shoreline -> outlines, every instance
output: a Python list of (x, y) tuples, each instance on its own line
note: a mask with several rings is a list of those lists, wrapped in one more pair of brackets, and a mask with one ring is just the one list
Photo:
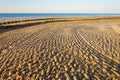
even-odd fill
[(47, 17), (91, 17), (89, 16), (95, 17), (104, 16), (102, 17), (110, 16), (114, 16), (112, 17), (116, 16), (120, 16), (120, 14), (110, 13), (0, 13), (0, 17), (3, 18), (8, 18), (6, 17), (11, 18), (17, 18), (15, 17), (20, 18), (30, 18), (28, 17), (33, 18)]
[(51, 18), (51, 19), (55, 18), (59, 18), (64, 19), (65, 18), (69, 19), (73, 18), (80, 19), (92, 19), (101, 18), (99, 19), (111, 18), (116, 19), (114, 18), (119, 19), (120, 17), (120, 16), (89, 16), (75, 17), (56, 17), (52, 16), (54, 17), (36, 17), (30, 18), (32, 17), (24, 18), (25, 17), (21, 18), (15, 18), (17, 17), (9, 18), (0, 18), (0, 23), (3, 22), (12, 21), (21, 20), (25, 20), (29, 19), (27, 20), (32, 19), (44, 19)]

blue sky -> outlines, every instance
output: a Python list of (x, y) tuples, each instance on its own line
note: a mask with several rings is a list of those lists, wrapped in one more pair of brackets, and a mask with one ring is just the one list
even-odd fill
[(0, 0), (0, 13), (120, 13), (120, 0)]

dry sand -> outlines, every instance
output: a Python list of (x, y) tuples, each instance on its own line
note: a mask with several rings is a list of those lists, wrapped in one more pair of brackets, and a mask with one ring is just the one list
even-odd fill
[(6, 21), (8, 19), (1, 19), (0, 26), (0, 79), (4, 80), (6, 79), (13, 80), (69, 80), (120, 80), (120, 18), (118, 17), (91, 17), (87, 18), (87, 17), (80, 18), (76, 17), (77, 18), (54, 18), (32, 19), (18, 19), (13, 19)]

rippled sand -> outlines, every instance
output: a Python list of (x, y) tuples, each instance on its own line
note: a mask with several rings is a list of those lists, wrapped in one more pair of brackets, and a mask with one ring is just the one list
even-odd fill
[(0, 24), (0, 79), (9, 79), (14, 80), (12, 79), (25, 80), (49, 80), (53, 79), (54, 80), (119, 80), (120, 78), (120, 18), (118, 17), (88, 17), (90, 18), (85, 17), (77, 18), (79, 17), (73, 18), (68, 18), (53, 18), (31, 19), (17, 19), (6, 21), (8, 19), (0, 19), (1, 23)]

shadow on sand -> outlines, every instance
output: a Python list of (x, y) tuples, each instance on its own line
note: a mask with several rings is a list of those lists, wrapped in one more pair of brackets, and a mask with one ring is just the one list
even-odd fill
[[(70, 20), (49, 20), (51, 21), (47, 21), (41, 22), (42, 21), (38, 22), (30, 23), (23, 24), (9, 25), (3, 26), (5, 25), (1, 26), (0, 27), (0, 33), (4, 33), (5, 32), (19, 29), (32, 26), (43, 24), (55, 22), (63, 22), (72, 21)], [(7, 23), (10, 24), (10, 23), (11, 22)]]

